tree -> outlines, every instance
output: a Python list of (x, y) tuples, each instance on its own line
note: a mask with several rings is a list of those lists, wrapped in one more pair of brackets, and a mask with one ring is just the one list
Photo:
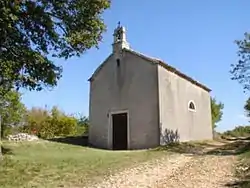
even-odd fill
[(232, 73), (232, 78), (230, 79), (238, 81), (242, 86), (243, 84), (244, 92), (247, 90), (250, 90), (250, 35), (249, 33), (245, 33), (244, 35), (244, 39), (242, 40), (237, 40), (236, 43), (238, 47), (238, 55), (239, 59), (237, 63), (231, 65), (232, 69), (230, 71), (231, 75)]
[(37, 132), (40, 128), (43, 122), (49, 117), (49, 113), (46, 109), (34, 107), (33, 107), (29, 110), (27, 110), (25, 120), (25, 125), (23, 126), (21, 131), (34, 134), (34, 132)]
[(46, 87), (52, 87), (57, 84), (57, 80), (61, 77), (62, 67), (55, 65), (49, 56), (68, 59), (73, 56), (79, 56), (87, 50), (94, 46), (97, 47), (102, 38), (102, 34), (105, 30), (105, 26), (101, 16), (102, 12), (110, 6), (110, 0), (21, 0), (5, 0), (0, 2), (0, 87), (8, 91), (13, 85), (17, 88), (23, 87), (32, 90), (40, 90)]
[(212, 122), (212, 126), (214, 130), (217, 127), (216, 122), (217, 124), (220, 120), (221, 121), (223, 114), (224, 104), (220, 102), (218, 103), (216, 99), (217, 98), (212, 98), (211, 96), (211, 106)]
[(58, 80), (61, 76), (62, 68), (53, 63), (49, 56), (68, 59), (73, 56), (79, 56), (87, 50), (94, 46), (97, 47), (102, 38), (102, 34), (105, 30), (105, 26), (101, 16), (102, 12), (110, 6), (110, 0), (5, 0), (0, 2), (0, 92), (0, 96), (4, 96), (14, 87), (18, 89), (22, 87), (32, 90), (41, 90), (45, 87), (51, 87), (56, 86)]
[(250, 98), (248, 98), (244, 106), (244, 107), (246, 114), (247, 117), (250, 117)]
[(10, 90), (4, 97), (1, 97), (0, 109), (1, 121), (2, 119), (1, 126), (2, 130), (1, 133), (1, 137), (3, 137), (6, 130), (6, 128), (19, 125), (23, 122), (26, 110), (25, 106), (24, 105), (21, 101), (21, 94), (14, 90)]
[(77, 122), (78, 128), (81, 130), (78, 132), (81, 132), (85, 134), (88, 134), (89, 127), (90, 121), (89, 123), (89, 118), (85, 116), (80, 116), (80, 117)]
[(56, 118), (67, 115), (56, 106), (53, 106), (50, 113), (51, 113), (51, 115), (54, 119), (58, 119)]
[(79, 117), (78, 122), (79, 126), (85, 126), (89, 125), (89, 118), (85, 116), (80, 116), (80, 119)]

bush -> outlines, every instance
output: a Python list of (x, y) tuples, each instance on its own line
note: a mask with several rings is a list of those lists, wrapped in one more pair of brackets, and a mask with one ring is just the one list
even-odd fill
[[(48, 111), (44, 109), (40, 108), (33, 108), (27, 112), (24, 125), (15, 128), (15, 132), (21, 132), (35, 135), (39, 137), (40, 138), (47, 139), (55, 137), (78, 136), (88, 133), (88, 128), (89, 122), (87, 117), (83, 116), (79, 118), (76, 118), (72, 116), (67, 115), (54, 106), (51, 111)], [(9, 134), (14, 131), (11, 129), (5, 131)]]
[(72, 116), (69, 116), (64, 113), (54, 106), (50, 112), (46, 110), (39, 108), (33, 108), (27, 113), (26, 122), (25, 126), (20, 127), (19, 130), (21, 132), (25, 132), (25, 133), (37, 135), (40, 138), (46, 139), (55, 137), (76, 136), (83, 135), (83, 134), (88, 132), (88, 118), (83, 116), (83, 117), (78, 118), (78, 119)]
[(250, 136), (250, 126), (238, 126), (236, 127), (232, 130), (227, 131), (222, 134), (225, 136), (240, 137), (243, 137)]
[(78, 119), (77, 123), (78, 127), (77, 125), (77, 135), (79, 135), (88, 134), (89, 126), (89, 120), (86, 116), (82, 116)]
[(56, 137), (67, 136), (72, 136), (76, 134), (77, 130), (77, 120), (73, 117), (62, 116), (57, 118), (49, 117), (42, 123), (40, 128), (37, 132), (37, 136), (38, 136), (45, 139)]
[(70, 117), (64, 116), (60, 118), (57, 122), (56, 127), (57, 127), (55, 135), (58, 136), (68, 136), (66, 135), (72, 136), (76, 134), (77, 130), (77, 119), (73, 117)]
[(52, 118), (48, 117), (45, 121), (41, 122), (40, 129), (36, 131), (38, 132), (36, 133), (38, 137), (45, 139), (52, 138), (55, 136), (56, 129), (56, 125), (55, 127), (56, 124), (52, 124), (54, 123)]
[(19, 128), (16, 126), (6, 126), (3, 133), (3, 138), (5, 138), (9, 135), (15, 134), (19, 132)]
[(88, 134), (88, 126), (80, 126), (78, 125), (76, 129), (76, 136), (83, 136), (84, 134)]
[(30, 134), (34, 134), (38, 136), (38, 132), (41, 128), (41, 126), (45, 123), (50, 116), (49, 112), (46, 110), (41, 108), (37, 108), (33, 107), (32, 109), (27, 111), (25, 118), (25, 122), (24, 126), (19, 127), (19, 131), (22, 132)]

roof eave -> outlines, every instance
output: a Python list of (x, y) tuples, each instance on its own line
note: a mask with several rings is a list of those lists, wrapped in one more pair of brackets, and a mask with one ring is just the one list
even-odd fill
[(87, 81), (91, 82), (92, 80), (93, 82), (94, 77), (97, 75), (104, 65), (113, 54), (111, 54), (103, 61), (104, 62), (100, 64), (96, 69), (92, 75)]

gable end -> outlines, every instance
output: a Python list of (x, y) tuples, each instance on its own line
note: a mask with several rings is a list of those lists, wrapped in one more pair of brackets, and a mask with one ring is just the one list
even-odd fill
[(108, 61), (112, 56), (114, 54), (110, 54), (105, 60), (104, 62), (99, 65), (92, 75), (92, 76), (87, 80), (91, 82), (92, 80), (93, 82), (94, 77), (98, 74), (103, 67)]

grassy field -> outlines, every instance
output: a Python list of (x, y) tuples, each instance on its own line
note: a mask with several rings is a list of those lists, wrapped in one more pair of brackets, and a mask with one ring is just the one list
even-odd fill
[(166, 155), (166, 152), (160, 151), (110, 151), (94, 149), (86, 147), (70, 145), (53, 142), (43, 141), (37, 142), (24, 142), (22, 143), (4, 142), (4, 148), (9, 149), (9, 153), (5, 155), (4, 159), (0, 164), (0, 188), (11, 187), (81, 187), (89, 183), (102, 180), (104, 176), (115, 172), (116, 171), (123, 169), (154, 158), (159, 158), (164, 155)]

